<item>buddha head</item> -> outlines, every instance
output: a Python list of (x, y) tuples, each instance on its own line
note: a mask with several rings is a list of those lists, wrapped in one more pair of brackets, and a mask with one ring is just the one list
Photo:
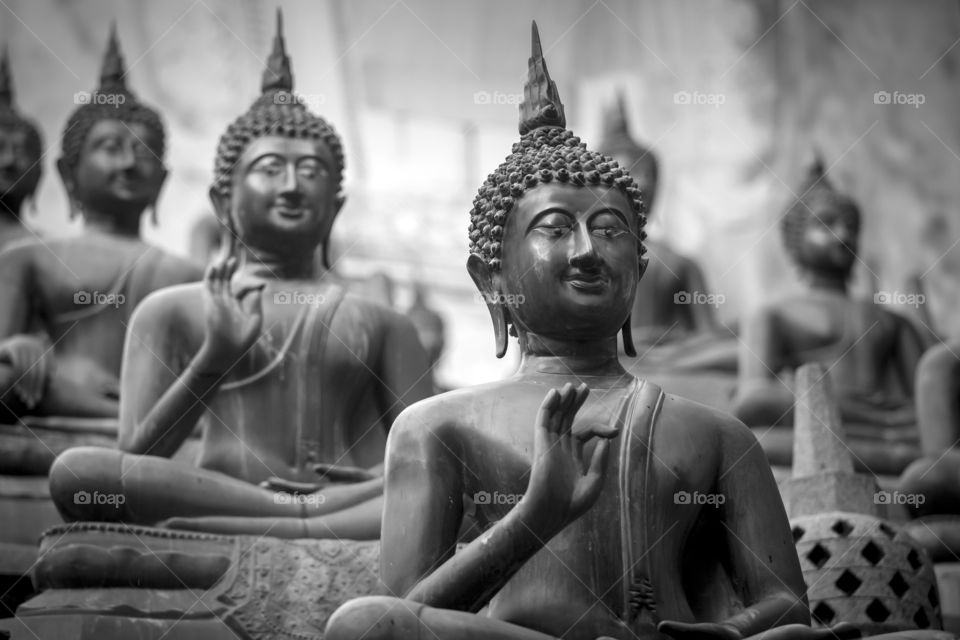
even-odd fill
[(5, 46), (0, 57), (0, 209), (0, 215), (10, 214), (18, 216), (23, 201), (33, 197), (42, 174), (42, 141), (38, 128), (29, 120), (23, 117), (15, 108), (13, 83), (10, 69), (8, 52)]
[(782, 220), (783, 241), (788, 254), (794, 263), (804, 272), (825, 274), (837, 277), (848, 278), (857, 257), (858, 240), (861, 221), (859, 209), (851, 198), (837, 191), (826, 176), (822, 161), (817, 159), (808, 171), (808, 175), (798, 191), (800, 195), (787, 210)]
[(642, 145), (635, 141), (630, 132), (626, 103), (623, 94), (618, 92), (616, 102), (606, 113), (604, 118), (601, 139), (598, 145), (599, 152), (611, 157), (632, 176), (641, 190), (646, 211), (648, 216), (652, 210), (658, 184), (659, 172), (659, 165), (657, 157), (653, 150)]
[(627, 353), (634, 352), (629, 335), (629, 317), (638, 281), (646, 265), (643, 246), (645, 217), (640, 192), (631, 176), (613, 158), (589, 149), (566, 127), (564, 111), (555, 83), (550, 79), (534, 22), (529, 74), (520, 111), (520, 141), (514, 144), (511, 153), (481, 186), (470, 213), (468, 270), (488, 306), (494, 323), (498, 358), (506, 353), (508, 331), (523, 341), (530, 334), (565, 340), (584, 341), (614, 336), (623, 328)]
[(165, 134), (163, 124), (157, 112), (141, 103), (126, 87), (124, 65), (114, 24), (112, 25), (102, 69), (99, 88), (92, 93), (80, 92), (74, 96), (79, 105), (68, 120), (62, 136), (62, 155), (56, 164), (68, 194), (72, 214), (107, 216), (128, 227), (138, 229), (141, 215), (148, 207), (155, 212), (156, 203), (167, 175), (163, 160), (165, 149)]
[(262, 82), (262, 94), (246, 112), (229, 125), (219, 142), (210, 196), (219, 219), (227, 228), (231, 244), (241, 242), (246, 246), (268, 252), (312, 251), (322, 245), (324, 265), (328, 266), (327, 246), (332, 225), (345, 200), (341, 192), (344, 161), (342, 144), (334, 129), (323, 119), (310, 112), (293, 90), (293, 77), (282, 34), (282, 17), (278, 10), (277, 32)]

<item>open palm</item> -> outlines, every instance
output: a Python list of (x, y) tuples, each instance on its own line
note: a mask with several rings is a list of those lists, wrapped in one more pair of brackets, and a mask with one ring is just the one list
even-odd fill
[[(562, 528), (575, 520), (592, 506), (600, 492), (606, 470), (609, 439), (617, 434), (617, 430), (595, 425), (576, 437), (572, 433), (573, 420), (589, 394), (589, 389), (585, 384), (575, 387), (569, 383), (560, 389), (552, 389), (546, 396), (537, 415), (534, 442), (534, 458), (527, 493), (524, 498), (538, 519), (557, 528)], [(584, 455), (584, 444), (595, 437), (601, 437), (588, 461)]]

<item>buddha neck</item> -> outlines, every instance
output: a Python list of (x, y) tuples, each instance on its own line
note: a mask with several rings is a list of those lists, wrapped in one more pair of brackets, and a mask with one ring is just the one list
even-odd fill
[(140, 219), (142, 212), (135, 214), (125, 213), (120, 215), (104, 213), (84, 206), (83, 210), (84, 228), (85, 232), (95, 232), (107, 235), (120, 236), (139, 239), (140, 233)]
[(810, 290), (825, 291), (846, 295), (848, 294), (848, 282), (849, 274), (835, 271), (817, 270), (806, 270), (801, 278)]
[(627, 375), (618, 358), (616, 336), (594, 340), (579, 341), (554, 338), (523, 332), (520, 339), (522, 358), (517, 374), (521, 376), (536, 374), (556, 374), (576, 377), (580, 376), (621, 377)]
[(242, 241), (238, 241), (237, 253), (241, 267), (247, 274), (267, 279), (288, 280), (308, 280), (319, 279), (326, 273), (326, 269), (318, 268), (312, 253), (299, 254), (292, 251), (284, 253), (266, 250), (244, 245)]

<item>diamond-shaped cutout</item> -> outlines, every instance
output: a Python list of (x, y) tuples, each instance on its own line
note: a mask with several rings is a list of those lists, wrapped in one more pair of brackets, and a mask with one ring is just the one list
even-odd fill
[(919, 553), (918, 553), (916, 549), (911, 549), (907, 556), (907, 560), (910, 565), (915, 571), (920, 569), (923, 563)]
[(820, 602), (813, 608), (811, 613), (816, 621), (821, 624), (826, 625), (830, 624), (836, 615), (835, 611), (827, 604), (823, 602)]
[(852, 596), (863, 582), (854, 574), (846, 569), (836, 581), (835, 585), (848, 596)]
[(888, 584), (897, 597), (900, 598), (909, 590), (909, 585), (898, 570), (888, 583)]
[(896, 531), (886, 523), (881, 523), (878, 527), (888, 538), (892, 539), (896, 536)]
[(792, 534), (794, 543), (796, 543), (802, 538), (805, 533), (805, 531), (802, 527), (798, 526), (794, 526), (792, 529)]
[(935, 611), (939, 605), (939, 597), (936, 585), (930, 587), (928, 594), (928, 600)]
[(875, 566), (881, 561), (885, 554), (881, 548), (871, 540), (867, 542), (860, 554), (869, 562)]
[(846, 520), (842, 519), (838, 519), (831, 528), (831, 529), (841, 537), (846, 537), (852, 532), (854, 527)]
[(883, 604), (880, 600), (875, 598), (866, 609), (865, 612), (870, 619), (875, 622), (884, 622), (889, 617), (890, 612)]
[(923, 608), (921, 606), (913, 617), (913, 621), (919, 629), (925, 629), (930, 626), (930, 622), (929, 618)]
[(830, 552), (824, 547), (818, 543), (806, 554), (809, 560), (818, 568), (822, 568), (831, 556)]

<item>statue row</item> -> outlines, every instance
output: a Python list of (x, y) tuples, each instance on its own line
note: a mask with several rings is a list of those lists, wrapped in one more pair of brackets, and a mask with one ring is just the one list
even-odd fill
[[(535, 26), (518, 143), (482, 185), (470, 211), (468, 272), (489, 306), (498, 357), (516, 336), (523, 359), (512, 378), (434, 396), (427, 357), (408, 318), (352, 295), (328, 275), (323, 257), (333, 224), (343, 205), (344, 148), (332, 126), (294, 98), (291, 66), (279, 26), (258, 99), (225, 132), (218, 146), (210, 197), (224, 230), (225, 250), (204, 272), (139, 240), (140, 216), (154, 205), (164, 178), (164, 131), (158, 115), (128, 91), (116, 34), (112, 32), (99, 90), (69, 119), (58, 166), (74, 211), (87, 223), (81, 238), (24, 242), (16, 224), (0, 260), (0, 404), (10, 420), (30, 411), (73, 416), (119, 416), (118, 448), (74, 448), (59, 455), (50, 470), (51, 495), (65, 520), (117, 521), (191, 530), (288, 538), (382, 539), (381, 580), (390, 595), (348, 603), (331, 621), (327, 637), (548, 638), (745, 638), (776, 628), (764, 638), (816, 638), (849, 633), (849, 629), (813, 630), (790, 528), (769, 464), (748, 425), (775, 425), (787, 421), (795, 398), (779, 373), (810, 361), (827, 362), (838, 387), (842, 417), (884, 436), (913, 426), (914, 372), (923, 347), (908, 322), (882, 308), (848, 298), (847, 282), (856, 254), (860, 215), (855, 203), (834, 189), (818, 167), (783, 220), (786, 248), (809, 282), (808, 293), (767, 308), (745, 326), (735, 417), (665, 392), (622, 367), (620, 352), (635, 356), (634, 334), (658, 323), (655, 298), (676, 285), (704, 290), (694, 264), (655, 244), (649, 261), (644, 227), (656, 182), (656, 166), (645, 151), (630, 159), (622, 137), (605, 152), (591, 150), (568, 128), (556, 84), (550, 79)], [(5, 209), (14, 222), (39, 177), (37, 130), (13, 113), (8, 82), (1, 117)], [(925, 509), (958, 504), (960, 460), (948, 434), (960, 428), (955, 411), (929, 429), (938, 445), (907, 479), (945, 499), (926, 501)], [(197, 429), (201, 440), (195, 466), (169, 459)], [(677, 502), (679, 493), (724, 496), (723, 508)], [(688, 567), (693, 547), (706, 566)], [(691, 317), (690, 332), (714, 321)], [(90, 495), (122, 496), (122, 500), (79, 500)]]

